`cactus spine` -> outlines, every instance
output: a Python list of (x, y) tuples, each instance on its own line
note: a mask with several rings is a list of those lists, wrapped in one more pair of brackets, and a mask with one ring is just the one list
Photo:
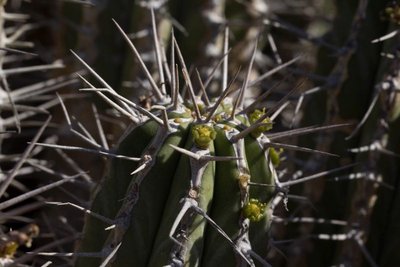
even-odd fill
[[(96, 218), (88, 218), (80, 251), (85, 253), (92, 252), (101, 252), (97, 255), (110, 262), (110, 266), (161, 266), (165, 265), (216, 266), (220, 264), (247, 264), (254, 265), (254, 260), (265, 265), (266, 249), (268, 242), (268, 234), (271, 218), (269, 207), (273, 194), (276, 175), (266, 147), (268, 140), (262, 133), (270, 128), (271, 123), (264, 112), (256, 111), (249, 116), (243, 112), (240, 105), (243, 89), (233, 101), (228, 97), (224, 99), (231, 90), (224, 91), (219, 99), (200, 111), (189, 81), (187, 80), (193, 101), (189, 106), (181, 102), (173, 103), (167, 102), (166, 108), (162, 108), (157, 117), (146, 112), (148, 119), (140, 118), (141, 122), (125, 134), (119, 145), (118, 154), (141, 158), (137, 164), (124, 160), (116, 159), (111, 163), (109, 172), (95, 196), (91, 210), (113, 220), (115, 226), (109, 231), (104, 231), (105, 225), (100, 224)], [(76, 266), (97, 266), (102, 260), (80, 258)], [(162, 103), (174, 98), (162, 94)], [(184, 76), (188, 74), (186, 68), (181, 59)], [(110, 258), (114, 250), (115, 256)], [(128, 174), (134, 172), (134, 177)]]
[[(277, 244), (287, 258), (282, 257), (272, 248), (267, 259), (274, 266), (303, 266), (342, 265), (399, 266), (399, 259), (395, 251), (399, 244), (395, 237), (398, 232), (398, 140), (398, 20), (400, 7), (397, 1), (329, 1), (315, 0), (293, 1), (234, 1), (216, 0), (191, 3), (174, 0), (167, 1), (95, 0), (35, 1), (1, 0), (1, 38), (0, 64), (2, 69), (0, 100), (1, 175), (5, 178), (0, 185), (0, 210), (9, 213), (2, 218), (5, 232), (9, 231), (11, 209), (15, 207), (14, 188), (20, 187), (19, 175), (37, 169), (54, 174), (56, 169), (47, 162), (29, 158), (33, 145), (28, 146), (24, 155), (11, 156), (2, 148), (21, 147), (19, 131), (26, 133), (27, 118), (34, 115), (46, 116), (45, 110), (69, 98), (61, 93), (57, 99), (50, 91), (77, 80), (68, 75), (19, 89), (11, 75), (15, 75), (9, 66), (28, 66), (29, 62), (10, 63), (14, 58), (31, 56), (7, 48), (29, 49), (19, 33), (31, 27), (26, 17), (3, 11), (21, 5), (39, 5), (47, 7), (45, 16), (38, 15), (38, 8), (31, 8), (33, 18), (52, 18), (37, 25), (53, 25), (61, 22), (68, 31), (56, 27), (58, 48), (33, 51), (47, 59), (50, 51), (64, 58), (65, 49), (74, 48), (111, 86), (98, 78), (103, 88), (95, 88), (96, 81), (90, 80), (89, 89), (112, 104), (118, 114), (118, 123), (122, 125), (121, 113), (135, 124), (120, 140), (115, 152), (106, 144), (117, 131), (106, 129), (108, 135), (99, 142), (81, 124), (74, 132), (95, 148), (89, 151), (105, 156), (115, 156), (108, 168), (108, 175), (97, 189), (92, 208), (87, 205), (74, 190), (74, 202), (96, 213), (86, 219), (85, 233), (80, 250), (76, 255), (80, 266), (112, 265), (116, 266), (203, 265), (266, 265), (270, 232), (276, 240), (288, 239), (292, 241)], [(317, 142), (318, 149), (342, 155), (339, 160), (322, 159), (319, 155), (311, 158), (285, 153), (291, 160), (287, 161), (280, 159), (281, 148), (308, 151), (292, 145), (276, 143), (279, 134), (267, 132), (274, 121), (274, 129), (289, 125), (285, 120), (290, 112), (284, 111), (283, 121), (275, 120), (271, 107), (261, 100), (252, 104), (243, 100), (258, 79), (259, 73), (274, 64), (280, 64), (298, 51), (316, 51), (312, 44), (322, 47), (316, 75), (292, 66), (284, 71), (284, 76), (307, 77), (319, 87), (303, 93), (299, 102), (310, 97), (303, 114), (304, 125), (362, 121), (353, 133), (321, 134)], [(288, 191), (289, 186), (307, 180), (274, 170), (281, 160), (283, 167), (307, 174), (352, 162), (358, 163), (351, 174), (334, 178), (342, 182), (332, 183), (325, 179)], [(168, 69), (166, 58), (177, 59), (161, 52), (166, 46), (171, 24), (185, 32), (179, 23), (187, 27), (189, 38), (175, 31), (185, 58), (200, 69), (189, 72), (180, 61), (184, 76), (178, 77), (174, 61)], [(330, 25), (328, 12), (317, 19), (315, 6), (326, 4), (336, 7), (338, 13), (329, 36), (317, 37), (309, 31), (303, 31), (309, 22), (317, 26), (316, 19)], [(128, 50), (118, 32), (109, 23), (113, 16), (130, 35), (146, 66), (150, 66), (147, 73), (127, 55)], [(257, 36), (261, 36), (257, 54), (253, 54), (256, 67), (240, 73), (230, 89), (226, 89), (229, 79), (238, 66), (247, 66)], [(75, 118), (67, 116), (69, 129), (88, 118), (93, 121), (92, 113), (81, 111), (87, 106), (82, 102), (67, 109), (79, 115)], [(276, 202), (290, 198), (299, 195), (298, 200), (308, 198), (318, 209), (313, 209), (302, 202), (295, 209), (291, 200), (289, 207), (290, 217), (284, 219), (285, 206), (276, 208)], [(0, 248), (2, 263), (14, 262), (10, 254), (21, 255), (13, 243), (4, 242)], [(88, 180), (75, 186), (80, 190), (93, 185), (91, 177), (102, 177), (90, 170), (90, 176), (69, 159), (75, 171)], [(71, 216), (67, 207), (57, 208), (56, 214), (66, 214), (62, 234), (73, 228), (73, 219), (82, 220), (81, 216)], [(230, 52), (221, 32), (227, 31), (230, 25), (231, 40), (239, 42)], [(152, 28), (155, 24), (168, 30), (159, 33), (165, 43), (156, 44)], [(286, 79), (267, 101), (276, 101), (288, 83)], [(298, 229), (285, 225), (283, 230), (270, 222), (291, 222), (302, 223)], [(103, 106), (98, 105), (101, 115), (95, 113), (97, 127), (110, 119), (103, 116)], [(211, 94), (204, 94), (202, 79), (214, 71), (213, 78), (203, 84)], [(157, 10), (153, 26), (151, 12), (143, 12), (154, 4)], [(293, 36), (302, 38), (301, 49), (293, 47)], [(99, 166), (80, 161), (79, 165), (86, 170)], [(244, 79), (250, 83), (239, 93), (233, 89), (241, 86)], [(289, 46), (281, 32), (291, 31)], [(72, 150), (77, 148), (47, 144), (37, 144)], [(255, 90), (271, 88), (267, 80)], [(208, 99), (222, 91), (223, 100)], [(35, 207), (43, 205), (43, 197), (36, 197)], [(27, 99), (35, 101), (34, 108), (25, 106)], [(50, 6), (63, 12), (53, 16)], [(260, 48), (264, 38), (268, 40), (269, 46)], [(52, 253), (51, 256), (64, 257), (71, 254)], [(220, 58), (229, 53), (229, 64)], [(76, 232), (68, 241), (72, 242), (80, 235)], [(39, 138), (46, 124), (41, 128), (33, 143)], [(40, 255), (34, 255), (39, 261), (48, 260)], [(46, 200), (55, 201), (54, 195), (47, 195)], [(288, 135), (296, 135), (298, 130), (291, 130)], [(187, 83), (183, 86), (173, 86), (182, 81)], [(35, 147), (35, 156), (43, 148)], [(159, 54), (153, 56), (154, 45)], [(25, 74), (19, 82), (27, 82)], [(131, 103), (121, 95), (141, 105)], [(66, 258), (51, 258), (62, 262)], [(1, 235), (7, 238), (15, 233)], [(25, 255), (18, 260), (27, 261)], [(42, 228), (46, 223), (39, 219)], [(54, 213), (49, 217), (59, 219)]]

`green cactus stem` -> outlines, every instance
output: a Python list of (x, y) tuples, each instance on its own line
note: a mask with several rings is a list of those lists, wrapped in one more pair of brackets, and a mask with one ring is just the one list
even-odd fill
[[(247, 217), (251, 222), (259, 221), (266, 217), (266, 211), (272, 196), (267, 190), (249, 191), (249, 182), (253, 180), (253, 172), (257, 183), (273, 184), (275, 171), (268, 169), (272, 167), (268, 153), (263, 153), (255, 163), (267, 167), (267, 172), (262, 168), (253, 169), (253, 163), (246, 160), (247, 153), (253, 153), (245, 149), (245, 141), (241, 139), (234, 143), (229, 139), (247, 127), (232, 120), (215, 122), (211, 120), (209, 124), (198, 124), (195, 119), (182, 116), (177, 121), (177, 117), (168, 120), (170, 131), (151, 120), (137, 126), (120, 142), (118, 152), (132, 156), (139, 156), (143, 159), (137, 164), (118, 159), (113, 160), (109, 172), (93, 201), (92, 210), (108, 218), (115, 218), (115, 228), (108, 231), (104, 230), (107, 226), (89, 217), (85, 227), (85, 234), (80, 251), (85, 252), (102, 252), (105, 259), (111, 250), (121, 244), (112, 261), (112, 266), (160, 266), (178, 262), (192, 266), (217, 266), (215, 255), (219, 258), (218, 262), (225, 259), (233, 264), (237, 262), (253, 262), (252, 258), (242, 251), (243, 247), (238, 235), (248, 235), (248, 229), (242, 225)], [(76, 266), (97, 266), (101, 259), (81, 258)], [(262, 140), (249, 136), (245, 138), (262, 148)], [(139, 171), (133, 176), (129, 176), (137, 167)], [(240, 120), (249, 120), (245, 115)], [(254, 199), (263, 199), (264, 203)]]
[[(91, 85), (92, 89), (109, 102), (109, 94), (115, 101), (112, 105), (133, 121), (134, 126), (125, 132), (116, 149), (116, 154), (140, 159), (137, 163), (116, 157), (110, 164), (108, 173), (94, 194), (91, 211), (109, 219), (100, 222), (98, 217), (87, 217), (76, 267), (107, 266), (211, 266), (269, 266), (267, 260), (272, 217), (272, 203), (277, 193), (287, 189), (290, 185), (313, 179), (308, 177), (283, 183), (279, 182), (277, 173), (270, 155), (274, 153), (268, 145), (271, 141), (265, 133), (272, 128), (273, 120), (265, 109), (247, 110), (243, 103), (244, 95), (249, 83), (252, 66), (257, 50), (255, 44), (243, 85), (238, 93), (228, 87), (223, 89), (215, 101), (205, 95), (206, 102), (199, 101), (176, 39), (172, 38), (172, 51), (176, 52), (190, 100), (186, 101), (180, 94), (175, 82), (180, 78), (175, 65), (171, 69), (171, 88), (164, 90), (160, 88), (143, 63), (134, 45), (118, 24), (114, 22), (140, 63), (151, 87), (153, 108), (148, 110), (123, 98), (87, 64), (79, 56), (75, 55), (106, 89), (98, 89)], [(223, 80), (228, 80), (228, 73), (224, 72)], [(160, 53), (156, 46), (155, 53)], [(175, 61), (174, 53), (171, 60)]]
[[(241, 114), (241, 106), (236, 111), (219, 107), (236, 101), (225, 99), (226, 93), (215, 102), (211, 101), (204, 107), (207, 118), (203, 117), (198, 108), (190, 81), (186, 80), (191, 95), (191, 103), (186, 104), (160, 90), (160, 112), (153, 114), (135, 105), (133, 107), (143, 115), (134, 119), (136, 125), (125, 133), (118, 145), (117, 154), (140, 158), (139, 163), (117, 158), (111, 162), (108, 173), (94, 195), (91, 211), (110, 219), (114, 222), (111, 226), (99, 221), (94, 217), (88, 217), (84, 229), (84, 235), (79, 251), (84, 254), (98, 257), (80, 257), (77, 261), (77, 266), (97, 266), (103, 263), (109, 266), (159, 266), (170, 265), (187, 266), (254, 265), (255, 261), (267, 266), (266, 257), (271, 218), (269, 210), (277, 176), (265, 145), (269, 140), (263, 133), (269, 129), (272, 123), (269, 119), (265, 117), (265, 112), (257, 110), (249, 115)], [(185, 79), (188, 79), (187, 70), (177, 46)], [(114, 94), (112, 88), (101, 79), (99, 80), (109, 89), (109, 93)], [(253, 184), (267, 185), (267, 187), (251, 188)], [(95, 73), (87, 64), (86, 66), (91, 72)], [(256, 135), (251, 132), (257, 131)]]

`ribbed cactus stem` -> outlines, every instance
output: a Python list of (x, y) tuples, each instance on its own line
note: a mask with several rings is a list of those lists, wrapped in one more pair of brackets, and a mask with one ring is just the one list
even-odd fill
[[(85, 232), (80, 251), (84, 253), (97, 253), (100, 259), (79, 259), (76, 266), (96, 266), (102, 262), (111, 266), (162, 266), (166, 265), (217, 266), (222, 264), (235, 265), (254, 265), (254, 260), (266, 266), (266, 249), (271, 216), (268, 211), (273, 195), (273, 186), (277, 178), (268, 150), (264, 148), (265, 142), (270, 142), (263, 133), (271, 129), (272, 124), (264, 111), (256, 110), (249, 115), (241, 114), (243, 107), (238, 104), (234, 110), (228, 103), (240, 103), (241, 93), (234, 99), (225, 99), (227, 92), (222, 90), (222, 96), (215, 102), (210, 102), (208, 107), (200, 109), (182, 55), (176, 42), (174, 43), (191, 99), (188, 103), (173, 103), (172, 108), (164, 91), (154, 99), (158, 100), (157, 110), (162, 110), (157, 116), (131, 103), (132, 107), (143, 115), (144, 120), (124, 134), (117, 148), (117, 154), (126, 154), (142, 158), (137, 164), (121, 159), (116, 159), (111, 163), (108, 174), (95, 194), (91, 210), (114, 221), (114, 225), (106, 232), (95, 218), (88, 217), (85, 227)], [(117, 96), (112, 88), (78, 57), (85, 65), (109, 90), (102, 92)], [(120, 27), (116, 25), (139, 59), (139, 55)], [(251, 188), (251, 183), (256, 184), (268, 185), (267, 189)], [(251, 134), (239, 134), (244, 131)]]
[[(253, 262), (252, 255), (257, 254), (253, 250), (249, 229), (252, 224), (262, 224), (261, 220), (270, 220), (266, 210), (272, 196), (267, 190), (250, 190), (250, 181), (272, 185), (274, 182), (272, 164), (260, 141), (250, 136), (240, 139), (233, 143), (230, 139), (239, 133), (239, 129), (249, 124), (247, 116), (240, 115), (240, 120), (224, 120), (216, 122), (212, 120), (205, 125), (182, 113), (172, 111), (168, 117), (175, 117), (168, 120), (171, 131), (160, 125), (146, 139), (151, 141), (144, 149), (138, 151), (137, 139), (132, 137), (146, 125), (155, 124), (151, 120), (138, 126), (121, 141), (119, 150), (123, 149), (130, 143), (129, 148), (133, 154), (141, 154), (142, 161), (138, 163), (138, 171), (131, 179), (126, 171), (129, 163), (118, 160), (111, 164), (111, 173), (107, 176), (103, 186), (97, 194), (93, 204), (93, 210), (107, 217), (115, 217), (115, 226), (108, 234), (96, 226), (95, 219), (89, 218), (86, 227), (86, 233), (81, 249), (82, 251), (95, 250), (102, 251), (105, 258), (113, 248), (120, 247), (111, 261), (116, 266), (132, 266), (132, 264), (155, 266), (177, 263), (182, 264), (216, 266), (222, 262), (249, 264)], [(127, 190), (112, 188), (119, 185), (119, 178), (129, 183)], [(77, 266), (89, 266), (90, 262), (80, 258)], [(257, 159), (251, 162), (247, 161), (248, 153), (256, 155)], [(267, 235), (269, 222), (262, 231), (261, 235)], [(252, 144), (254, 151), (250, 151), (245, 148), (248, 143)], [(265, 262), (263, 255), (255, 257), (258, 261)], [(94, 235), (94, 228), (103, 233)], [(106, 210), (101, 203), (111, 207)], [(222, 117), (231, 117), (222, 112)], [(119, 196), (111, 191), (121, 192)], [(132, 251), (135, 246), (142, 248)], [(99, 236), (104, 236), (101, 242)], [(121, 164), (121, 168), (115, 167)]]

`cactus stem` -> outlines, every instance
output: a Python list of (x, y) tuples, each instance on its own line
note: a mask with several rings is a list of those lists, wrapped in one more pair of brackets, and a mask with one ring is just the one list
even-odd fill
[(174, 234), (179, 224), (184, 216), (188, 210), (194, 206), (197, 206), (198, 204), (196, 200), (192, 198), (185, 198), (180, 201), (183, 202), (183, 205), (176, 218), (170, 230), (169, 237), (171, 240), (175, 242), (178, 246), (182, 247), (185, 245), (178, 240), (174, 237)]
[(276, 148), (281, 148), (289, 150), (299, 151), (303, 152), (319, 154), (328, 156), (339, 157), (339, 155), (326, 152), (298, 146), (294, 145), (285, 144), (281, 143), (276, 143), (266, 142), (262, 145), (264, 149), (268, 149), (269, 147)]
[[(177, 220), (178, 218), (182, 219), (184, 215), (187, 211), (189, 209), (193, 209), (195, 212), (204, 217), (211, 226), (212, 227), (227, 240), (234, 250), (239, 254), (241, 258), (245, 260), (248, 265), (252, 266), (252, 265), (247, 258), (243, 253), (240, 247), (237, 246), (223, 230), (223, 229), (216, 224), (202, 209), (198, 207), (198, 205), (197, 201), (191, 198), (186, 198), (182, 199), (184, 203), (182, 208), (177, 218), (174, 223), (170, 233), (171, 240), (174, 240), (174, 242), (178, 242), (177, 244), (181, 246), (182, 245), (179, 241), (175, 240), (172, 236), (174, 232), (175, 232), (180, 221), (181, 220)], [(184, 213), (182, 210), (185, 209)]]
[[(210, 161), (204, 161), (195, 159), (191, 157), (190, 159), (191, 177), (190, 188), (185, 198), (181, 199), (183, 205), (176, 218), (175, 219), (171, 229), (170, 230), (169, 236), (173, 241), (179, 245), (179, 247), (174, 249), (174, 251), (170, 254), (175, 255), (182, 255), (182, 251), (185, 247), (183, 243), (186, 243), (188, 234), (188, 229), (189, 225), (193, 224), (194, 220), (194, 214), (186, 212), (193, 206), (200, 208), (199, 207), (199, 190), (202, 186), (204, 173)], [(210, 155), (210, 151), (208, 147), (206, 149), (193, 146), (191, 152), (200, 156)], [(180, 225), (178, 230), (179, 234), (176, 239), (173, 234), (175, 233), (177, 229), (179, 224), (183, 220), (185, 221), (184, 225)], [(180, 261), (182, 260), (174, 256), (173, 257), (172, 261)], [(180, 242), (177, 238), (181, 239), (184, 242)]]
[(139, 172), (129, 185), (126, 196), (116, 216), (116, 220), (118, 225), (115, 230), (114, 234), (105, 242), (105, 247), (110, 247), (114, 248), (118, 244), (120, 244), (123, 239), (124, 235), (128, 229), (130, 219), (132, 215), (131, 213), (133, 208), (139, 199), (139, 189), (142, 182), (145, 178), (147, 173), (149, 172), (155, 161), (153, 160), (159, 152), (163, 143), (170, 133), (166, 131), (164, 127), (159, 127), (156, 133), (151, 142), (143, 153), (142, 160), (141, 164), (146, 164), (144, 169)]
[(112, 19), (112, 20), (126, 41), (133, 52), (135, 56), (135, 58), (139, 61), (140, 65), (146, 76), (153, 90), (158, 101), (162, 101), (165, 97), (164, 96), (158, 87), (152, 76), (147, 68), (140, 55), (136, 48), (130, 39), (124, 31), (114, 19)]

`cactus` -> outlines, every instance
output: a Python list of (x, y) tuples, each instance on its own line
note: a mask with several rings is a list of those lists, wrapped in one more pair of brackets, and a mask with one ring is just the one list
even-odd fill
[[(399, 4), (395, 1), (267, 1), (259, 0), (230, 2), (222, 0), (186, 2), (177, 0), (159, 1), (66, 0), (54, 1), (0, 1), (0, 25), (34, 29), (25, 17), (3, 11), (19, 6), (31, 12), (33, 19), (45, 19), (42, 26), (61, 24), (51, 35), (48, 28), (38, 30), (39, 37), (51, 46), (35, 52), (48, 59), (56, 55), (66, 59), (67, 68), (46, 73), (52, 79), (28, 86), (35, 92), (33, 107), (24, 106), (29, 95), (11, 76), (6, 58), (11, 52), (27, 58), (32, 55), (6, 48), (13, 30), (1, 30), (0, 65), (5, 74), (1, 83), (0, 143), (2, 156), (8, 161), (0, 165), (5, 180), (0, 185), (0, 210), (5, 212), (0, 259), (1, 264), (27, 262), (35, 256), (35, 265), (49, 265), (42, 260), (58, 261), (77, 266), (237, 266), (307, 266), (344, 265), (397, 266), (399, 261), (394, 251), (397, 246), (398, 190), (397, 180), (398, 130), (398, 46)], [(17, 247), (28, 245), (37, 232), (19, 243), (9, 238), (25, 232), (18, 221), (15, 226), (10, 216), (31, 197), (48, 207), (40, 210), (44, 216), (31, 215), (40, 227), (39, 241), (51, 231), (56, 242), (68, 243), (58, 252), (23, 255)], [(40, 184), (27, 188), (28, 193), (15, 197), (13, 189), (26, 169), (35, 178), (38, 170), (65, 178), (40, 189)], [(68, 74), (83, 66), (87, 69), (78, 73), (85, 84), (85, 98), (71, 104), (65, 90), (53, 95), (52, 90), (74, 83), (79, 79)], [(295, 139), (300, 134), (335, 128), (337, 123), (344, 123), (340, 133), (319, 133), (316, 140)], [(78, 238), (83, 216), (75, 216), (66, 205), (87, 212), (82, 236), (75, 253), (67, 253)], [(38, 197), (42, 192), (78, 177), (86, 179), (60, 189), (70, 197), (50, 192)], [(58, 145), (54, 136), (40, 144), (37, 139), (55, 134), (53, 126), (61, 113), (66, 117), (66, 127), (57, 127)], [(38, 119), (41, 129), (33, 134), (25, 126), (28, 116)], [(61, 152), (60, 149), (91, 152), (95, 160)], [(324, 179), (331, 168), (338, 171), (348, 169), (346, 174), (331, 180)], [(62, 163), (41, 152), (53, 153), (41, 147), (53, 147), (62, 158)], [(93, 193), (90, 204), (85, 202), (88, 195), (81, 196), (103, 176)], [(70, 145), (70, 136), (78, 137), (92, 148)], [(315, 37), (311, 32), (325, 31), (321, 26), (333, 26), (327, 36)], [(59, 104), (62, 108), (50, 110), (55, 120), (43, 122), (48, 109)], [(86, 97), (92, 93), (111, 104), (112, 111), (99, 101)], [(312, 55), (303, 62), (294, 57), (298, 51)], [(26, 42), (14, 42), (10, 48), (27, 49)], [(310, 157), (294, 154), (290, 150), (315, 153)], [(70, 61), (66, 49), (72, 49), (77, 60)], [(330, 21), (334, 5), (338, 14), (331, 25)], [(108, 159), (105, 176), (100, 160)], [(295, 145), (278, 142), (288, 136)], [(64, 175), (65, 169), (73, 167), (74, 175)], [(127, 121), (132, 125), (118, 138)], [(280, 133), (284, 127), (304, 127)], [(20, 148), (25, 141), (30, 141), (22, 155)], [(286, 90), (297, 80), (300, 88)], [(300, 186), (293, 186), (316, 178), (323, 178)], [(2, 18), (18, 20), (3, 25)], [(316, 74), (306, 72), (316, 63)], [(118, 20), (117, 28), (112, 27), (111, 18)], [(328, 8), (318, 18), (318, 8)], [(18, 61), (18, 67), (30, 65), (25, 61)], [(320, 128), (311, 126), (315, 124), (334, 125)], [(350, 122), (356, 125), (352, 130), (344, 125)], [(32, 154), (47, 160), (29, 159)], [(51, 64), (44, 68), (58, 68), (60, 64)], [(341, 157), (321, 158), (334, 153)], [(303, 99), (307, 105), (299, 111)], [(303, 40), (297, 43), (293, 37), (299, 37)], [(313, 210), (305, 198), (315, 205)], [(169, 33), (173, 25), (175, 36)], [(319, 49), (318, 57), (311, 56)], [(135, 58), (128, 56), (133, 50)], [(271, 88), (276, 79), (279, 84)]]
[[(85, 80), (90, 88), (114, 107), (133, 121), (133, 127), (125, 132), (119, 142), (115, 153), (117, 157), (111, 161), (107, 174), (96, 191), (84, 229), (84, 235), (78, 254), (77, 266), (96, 266), (100, 265), (121, 266), (162, 266), (166, 265), (213, 266), (224, 264), (231, 265), (269, 266), (267, 258), (273, 211), (278, 202), (286, 199), (285, 195), (290, 186), (323, 176), (319, 174), (284, 182), (279, 180), (274, 164), (279, 165), (279, 152), (274, 148), (283, 148), (330, 155), (320, 151), (271, 142), (268, 136), (274, 120), (293, 91), (272, 107), (256, 109), (257, 100), (246, 107), (243, 102), (257, 50), (256, 42), (241, 89), (237, 93), (231, 86), (221, 89), (220, 95), (214, 100), (209, 98), (206, 92), (202, 91), (202, 100), (196, 93), (176, 39), (172, 37), (172, 59), (174, 63), (176, 51), (189, 96), (187, 100), (181, 96), (176, 82), (179, 76), (174, 67), (168, 70), (172, 75), (168, 94), (165, 86), (159, 87), (143, 62), (136, 48), (120, 26), (114, 21), (118, 29), (127, 42), (147, 77), (153, 91), (153, 110), (147, 110), (120, 95), (89, 66), (84, 60), (74, 53), (75, 57), (94, 75), (105, 89), (100, 89)], [(155, 58), (162, 59), (162, 52), (155, 41)], [(306, 133), (326, 128), (304, 129)], [(297, 135), (304, 132), (300, 129), (292, 133)], [(226, 70), (222, 82), (228, 79)], [(275, 138), (279, 138), (279, 134), (275, 133)], [(158, 37), (156, 30), (152, 33)]]
[[(257, 110), (253, 112), (244, 111), (242, 102), (243, 93), (247, 85), (247, 79), (236, 99), (228, 96), (233, 90), (226, 87), (218, 99), (205, 104), (194, 95), (185, 64), (175, 43), (191, 97), (188, 105), (180, 101), (179, 88), (172, 88), (173, 95), (169, 96), (156, 87), (160, 106), (153, 114), (131, 103), (133, 108), (142, 114), (135, 115), (136, 125), (125, 133), (118, 146), (117, 154), (140, 159), (138, 163), (116, 158), (111, 162), (108, 173), (94, 197), (91, 211), (112, 220), (113, 226), (110, 231), (103, 231), (109, 225), (99, 222), (99, 218), (89, 217), (85, 225), (84, 236), (80, 250), (82, 253), (99, 252), (103, 260), (108, 260), (116, 266), (160, 266), (168, 264), (190, 264), (190, 266), (244, 263), (253, 265), (253, 259), (267, 265), (265, 259), (271, 215), (269, 211), (275, 183), (276, 174), (268, 154), (268, 139), (263, 133), (271, 127), (270, 114)], [(102, 260), (80, 258), (76, 266), (97, 266)], [(103, 82), (112, 96), (113, 89)]]
[[(180, 79), (175, 69), (175, 56), (171, 55), (172, 67), (168, 70), (161, 63), (163, 56), (162, 48), (157, 44), (158, 35), (155, 29), (153, 33), (160, 86), (155, 81), (132, 43), (119, 25), (115, 23), (136, 57), (152, 89), (150, 101), (154, 109), (147, 110), (120, 95), (82, 59), (77, 55), (73, 54), (105, 88), (98, 88), (83, 78), (89, 88), (85, 90), (94, 92), (133, 122), (133, 128), (125, 132), (112, 156), (116, 157), (111, 162), (106, 176), (96, 191), (84, 229), (84, 236), (77, 254), (77, 266), (96, 266), (100, 265), (125, 266), (199, 265), (210, 266), (221, 264), (232, 266), (236, 264), (268, 266), (267, 255), (269, 250), (272, 213), (278, 202), (286, 199), (285, 195), (291, 185), (300, 183), (322, 176), (316, 175), (294, 181), (280, 182), (275, 167), (279, 162), (279, 148), (291, 149), (319, 153), (312, 150), (271, 142), (266, 134), (272, 127), (273, 121), (285, 106), (290, 94), (284, 97), (276, 106), (258, 109), (259, 100), (245, 106), (244, 101), (250, 82), (252, 86), (261, 80), (251, 81), (249, 76), (254, 75), (252, 67), (257, 53), (257, 39), (252, 41), (253, 50), (241, 88), (237, 93), (232, 85), (218, 89), (220, 96), (213, 100), (202, 90), (195, 90), (177, 43), (172, 36), (171, 51), (176, 50), (189, 98), (183, 97), (177, 84)], [(228, 80), (228, 70), (225, 65), (221, 84), (225, 85)], [(102, 147), (98, 153), (112, 155), (107, 147)], [(228, 53), (227, 37), (224, 42), (222, 54)], [(62, 104), (67, 121), (71, 125), (66, 107)], [(170, 74), (166, 81), (161, 77), (164, 71)], [(153, 29), (156, 23), (152, 13)], [(92, 138), (86, 133), (86, 139)], [(52, 145), (57, 148), (69, 148)], [(303, 133), (299, 129), (296, 134)]]
[(50, 169), (49, 162), (40, 157), (43, 150), (34, 144), (40, 140), (49, 140), (50, 134), (45, 130), (54, 129), (54, 124), (50, 122), (52, 117), (49, 110), (60, 103), (54, 97), (54, 91), (77, 82), (77, 78), (70, 75), (51, 77), (47, 74), (64, 66), (61, 61), (39, 56), (36, 45), (28, 36), (38, 27), (28, 15), (22, 12), (21, 3), (3, 0), (0, 4), (0, 113), (0, 232), (0, 266), (17, 266), (31, 262), (33, 256), (25, 253), (39, 243), (35, 240), (41, 239), (41, 233), (46, 227), (42, 228), (43, 224), (39, 224), (38, 220), (32, 219), (33, 215), (43, 209), (44, 194), (50, 190), (72, 181), (71, 177), (55, 181), (43, 178), (43, 172), (38, 176), (39, 170), (54, 174)]
[[(357, 163), (351, 174), (338, 177), (334, 180), (341, 182), (334, 186), (329, 182), (322, 179), (317, 182), (305, 185), (300, 194), (309, 198), (317, 206), (313, 207), (301, 207), (302, 217), (312, 217), (322, 213), (324, 217), (345, 218), (346, 224), (337, 232), (330, 228), (317, 225), (302, 226), (296, 229), (300, 232), (300, 236), (314, 236), (314, 239), (304, 238), (292, 243), (288, 249), (289, 266), (318, 266), (335, 263), (346, 266), (395, 266), (399, 264), (398, 258), (393, 255), (389, 259), (387, 251), (396, 243), (392, 238), (396, 231), (393, 227), (387, 231), (384, 221), (389, 222), (396, 216), (396, 212), (389, 212), (393, 203), (388, 200), (396, 194), (395, 166), (397, 149), (393, 134), (399, 126), (395, 116), (398, 104), (392, 92), (394, 87), (389, 86), (385, 90), (382, 85), (393, 82), (398, 73), (398, 58), (393, 56), (398, 46), (396, 14), (398, 6), (397, 1), (362, 1), (354, 2), (338, 1), (336, 5), (337, 13), (332, 29), (325, 38), (330, 44), (340, 47), (336, 56), (332, 57), (332, 48), (324, 48), (320, 49), (317, 73), (324, 77), (323, 82), (316, 82), (323, 90), (311, 97), (305, 106), (303, 121), (304, 125), (320, 123), (352, 122), (356, 125), (352, 131), (346, 131), (332, 135), (323, 132), (317, 140), (317, 148), (342, 155), (340, 161), (311, 157), (307, 162), (317, 162), (305, 169), (325, 168), (348, 162)], [(389, 232), (391, 236), (381, 243), (379, 239)], [(310, 146), (309, 141), (299, 144)], [(319, 113), (315, 110), (327, 110)], [(389, 168), (393, 173), (388, 174)]]

